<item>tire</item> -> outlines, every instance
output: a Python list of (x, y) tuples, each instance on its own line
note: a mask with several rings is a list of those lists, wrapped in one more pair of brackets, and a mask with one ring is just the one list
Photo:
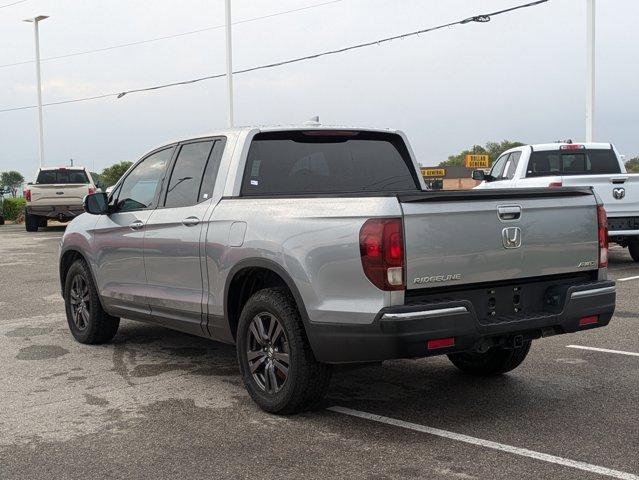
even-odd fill
[(48, 219), (45, 217), (39, 217), (38, 227), (47, 227), (48, 223)]
[(38, 231), (39, 223), (39, 217), (25, 212), (25, 227), (27, 232), (36, 232)]
[[(237, 333), (237, 351), (241, 374), (246, 389), (253, 400), (264, 410), (270, 413), (284, 415), (296, 413), (316, 407), (322, 400), (328, 388), (331, 374), (330, 366), (317, 361), (312, 353), (297, 306), (290, 292), (284, 288), (267, 288), (257, 292), (248, 300), (241, 313)], [(256, 369), (251, 372), (251, 365)]]
[(467, 374), (478, 376), (489, 376), (502, 374), (510, 371), (516, 368), (523, 362), (530, 350), (531, 341), (526, 341), (521, 348), (507, 349), (499, 347), (494, 347), (483, 353), (466, 352), (448, 355), (449, 360), (460, 370)]
[(629, 252), (634, 262), (639, 262), (639, 241), (635, 240), (631, 241), (628, 246)]
[[(74, 338), (79, 342), (85, 344), (99, 344), (109, 342), (116, 334), (120, 323), (120, 319), (107, 314), (102, 307), (92, 276), (86, 263), (79, 258), (71, 265), (65, 278), (64, 293), (65, 307), (69, 328)], [(82, 291), (82, 295), (77, 294)]]
[(4, 216), (0, 215), (0, 225), (4, 225), (5, 223), (5, 221)]

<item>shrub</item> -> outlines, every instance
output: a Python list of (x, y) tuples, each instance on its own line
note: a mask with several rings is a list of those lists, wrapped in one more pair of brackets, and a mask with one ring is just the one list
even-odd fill
[(24, 198), (4, 198), (3, 206), (4, 218), (12, 221), (17, 219), (23, 213), (25, 208), (26, 202)]

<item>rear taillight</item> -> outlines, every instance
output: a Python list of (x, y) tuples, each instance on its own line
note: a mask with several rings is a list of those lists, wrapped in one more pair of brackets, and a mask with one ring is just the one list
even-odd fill
[(359, 238), (361, 259), (364, 272), (366, 276), (374, 285), (383, 290), (401, 290), (405, 288), (404, 275), (404, 248), (402, 218), (374, 218), (366, 221), (360, 230)]
[(556, 182), (553, 182), (549, 183), (548, 187), (551, 188), (559, 188), (563, 186), (562, 182), (560, 181)]
[(95, 188), (91, 186), (89, 186), (88, 189), (88, 194), (90, 195), (94, 193), (95, 193)]
[(26, 201), (29, 202), (31, 201), (31, 193), (30, 189), (27, 189), (23, 191), (23, 195)]
[(588, 316), (580, 318), (579, 323), (580, 326), (586, 326), (598, 323), (598, 317), (599, 316), (596, 315), (592, 316)]
[(598, 232), (599, 254), (599, 268), (603, 268), (608, 266), (608, 246), (609, 248), (608, 239), (607, 216), (605, 209), (603, 205), (597, 205), (598, 227)]

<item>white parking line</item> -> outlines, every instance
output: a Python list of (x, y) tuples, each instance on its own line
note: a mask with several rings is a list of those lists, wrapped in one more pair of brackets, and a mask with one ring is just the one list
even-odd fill
[(567, 348), (581, 349), (607, 353), (612, 353), (625, 355), (632, 356), (639, 356), (639, 353), (624, 351), (592, 347), (583, 346), (575, 345), (568, 345)]
[(573, 468), (597, 474), (625, 480), (639, 480), (639, 476), (621, 471), (573, 460), (499, 443), (417, 424), (338, 406), (327, 408), (331, 411), (355, 417), (361, 418), (437, 436), (466, 443), (493, 449)]
[(622, 282), (633, 280), (639, 279), (639, 276), (631, 276), (633, 277), (629, 277), (617, 279), (617, 281)]

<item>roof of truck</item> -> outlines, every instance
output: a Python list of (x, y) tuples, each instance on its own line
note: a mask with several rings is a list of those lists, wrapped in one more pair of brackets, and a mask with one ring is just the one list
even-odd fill
[(577, 145), (582, 146), (587, 149), (609, 149), (612, 147), (610, 143), (594, 142), (552, 142), (554, 143), (531, 144), (513, 148), (513, 150), (521, 149), (531, 147), (534, 151), (538, 151), (559, 150), (562, 146), (571, 145)]
[(60, 170), (86, 170), (86, 168), (81, 166), (52, 166), (50, 167), (41, 167), (40, 166), (39, 171)]
[(356, 126), (336, 125), (329, 125), (310, 123), (302, 124), (278, 125), (264, 125), (242, 126), (235, 127), (210, 131), (199, 134), (186, 136), (164, 143), (167, 145), (198, 138), (218, 136), (248, 132), (255, 130), (262, 132), (293, 131), (314, 130), (327, 130), (364, 131), (390, 133), (399, 133), (399, 131), (394, 129)]

